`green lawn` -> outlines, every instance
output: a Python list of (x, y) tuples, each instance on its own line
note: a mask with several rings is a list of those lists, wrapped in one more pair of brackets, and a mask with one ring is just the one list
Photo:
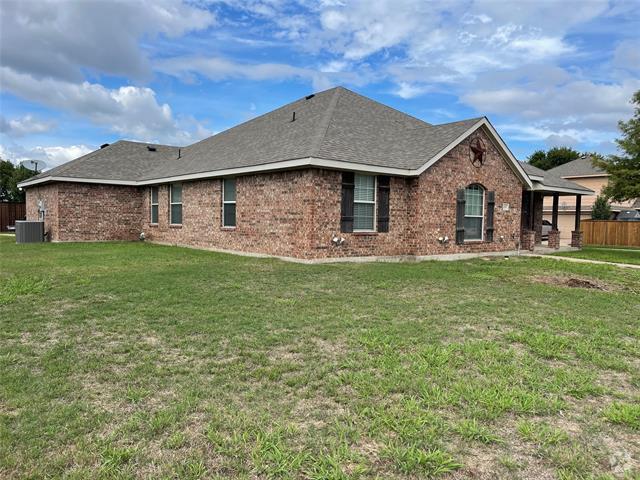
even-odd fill
[[(536, 479), (637, 478), (640, 474), (640, 271), (533, 258), (447, 262), (305, 265), (139, 243), (14, 245), (11, 237), (0, 237), (0, 478), (298, 478), (321, 479), (364, 478), (511, 478)], [(596, 288), (571, 288), (577, 279)]]
[(580, 251), (564, 252), (560, 252), (552, 255), (572, 257), (609, 262), (620, 263), (635, 264), (640, 265), (640, 247), (632, 248), (616, 247), (585, 246)]

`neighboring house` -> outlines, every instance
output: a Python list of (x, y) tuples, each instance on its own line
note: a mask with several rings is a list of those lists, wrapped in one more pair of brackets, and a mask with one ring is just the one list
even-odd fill
[(540, 177), (532, 180), (485, 117), (434, 126), (343, 88), (337, 87), (299, 100), (185, 148), (120, 141), (41, 174), (20, 184), (27, 189), (27, 218), (43, 218), (52, 241), (135, 240), (141, 235), (154, 242), (309, 259), (344, 257), (405, 256), (513, 251), (519, 247), (533, 248), (535, 233), (541, 229), (543, 194), (582, 195), (592, 192), (567, 181), (559, 191)]
[[(577, 159), (546, 171), (551, 175), (573, 182), (594, 191), (596, 195), (585, 198), (581, 205), (580, 214), (582, 219), (590, 219), (592, 207), (597, 196), (607, 184), (609, 175), (601, 169), (593, 165), (591, 156), (585, 155)], [(569, 230), (574, 220), (576, 213), (576, 205), (574, 198), (570, 197), (560, 202), (559, 210), (558, 227), (562, 233), (561, 240), (566, 241), (570, 240)], [(614, 219), (622, 211), (636, 208), (640, 211), (640, 200), (633, 201), (612, 203), (611, 207)], [(544, 204), (544, 219), (551, 221), (552, 199), (546, 198)]]

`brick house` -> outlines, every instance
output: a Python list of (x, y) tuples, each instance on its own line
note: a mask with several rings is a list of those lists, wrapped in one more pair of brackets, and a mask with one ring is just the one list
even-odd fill
[[(446, 254), (500, 252), (533, 247), (542, 219), (542, 198), (555, 188), (524, 170), (530, 167), (517, 161), (486, 117), (434, 126), (338, 86), (299, 100), (192, 145), (182, 148), (125, 141), (119, 141), (21, 183), (27, 192), (27, 219), (44, 219), (50, 241), (136, 240), (141, 236), (152, 242), (315, 260), (349, 257), (416, 257)], [(591, 191), (567, 182), (561, 194), (587, 195)]]

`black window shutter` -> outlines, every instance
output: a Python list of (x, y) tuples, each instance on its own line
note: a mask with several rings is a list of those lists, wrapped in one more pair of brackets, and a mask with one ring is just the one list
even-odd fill
[(342, 189), (341, 212), (341, 232), (348, 233), (353, 232), (354, 208), (354, 172), (344, 172), (342, 175)]
[(494, 230), (494, 219), (495, 197), (495, 192), (490, 190), (487, 194), (487, 208), (486, 231), (486, 242), (493, 242)]
[(460, 245), (464, 243), (464, 227), (465, 205), (465, 189), (457, 189), (456, 206), (456, 244)]
[(377, 223), (377, 232), (389, 232), (389, 214), (390, 210), (389, 206), (390, 192), (390, 176), (377, 176), (378, 187), (377, 198), (378, 202)]

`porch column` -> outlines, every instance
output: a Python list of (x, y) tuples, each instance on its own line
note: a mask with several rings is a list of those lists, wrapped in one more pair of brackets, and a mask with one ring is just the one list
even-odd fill
[(559, 249), (560, 245), (560, 233), (558, 230), (558, 217), (559, 195), (557, 192), (553, 193), (552, 218), (552, 227), (548, 234), (548, 248)]
[(582, 244), (583, 236), (582, 232), (580, 231), (581, 209), (581, 195), (576, 195), (575, 220), (575, 228), (573, 232), (572, 231), (571, 246), (574, 247), (581, 248)]
[(557, 192), (553, 194), (552, 217), (552, 229), (554, 230), (558, 230), (558, 217), (559, 199), (559, 195)]

